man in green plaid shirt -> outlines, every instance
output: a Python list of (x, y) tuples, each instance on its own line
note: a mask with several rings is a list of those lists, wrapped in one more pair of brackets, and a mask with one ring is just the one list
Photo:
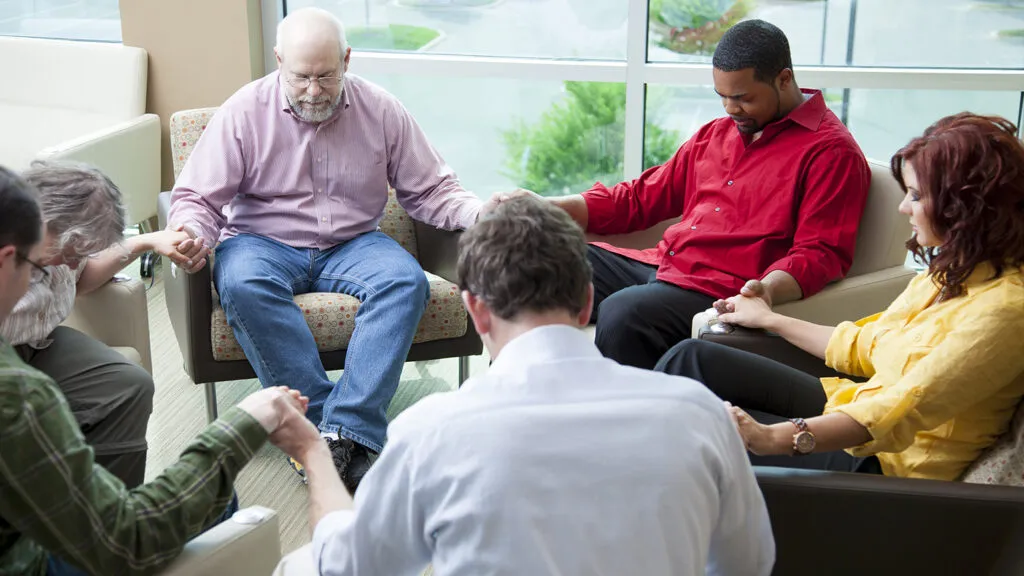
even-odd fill
[[(217, 522), (233, 499), (233, 479), (268, 438), (280, 438), (305, 421), (304, 413), (308, 399), (284, 387), (268, 388), (253, 394), (207, 427), (185, 450), (179, 460), (156, 479), (131, 491), (117, 478), (98, 465), (58, 387), (49, 377), (23, 363), (8, 343), (0, 340), (0, 575), (151, 574), (170, 563), (181, 551), (185, 542)], [(38, 263), (43, 225), (34, 191), (13, 172), (0, 167), (0, 322), (6, 317), (33, 280), (38, 281), (46, 272)]]

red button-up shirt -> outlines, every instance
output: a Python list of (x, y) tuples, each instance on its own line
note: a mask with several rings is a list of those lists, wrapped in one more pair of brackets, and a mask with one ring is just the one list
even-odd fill
[(583, 194), (589, 212), (588, 233), (619, 234), (642, 230), (681, 214), (681, 221), (667, 229), (658, 247), (642, 251), (617, 248), (602, 243), (598, 246), (658, 267), (657, 279), (722, 299), (737, 294), (747, 280), (764, 277), (773, 270), (782, 270), (795, 277), (805, 298), (820, 291), (826, 284), (845, 275), (852, 262), (857, 231), (867, 196), (871, 175), (865, 158), (846, 126), (826, 107), (821, 91), (804, 90), (809, 97), (782, 120), (767, 125), (756, 142), (739, 132), (730, 118), (717, 119), (702, 127), (666, 164), (646, 170), (638, 179), (609, 188), (599, 183)]

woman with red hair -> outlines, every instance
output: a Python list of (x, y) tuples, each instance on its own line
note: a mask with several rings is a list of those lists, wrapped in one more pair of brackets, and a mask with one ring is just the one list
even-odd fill
[(1002, 118), (963, 113), (941, 119), (893, 156), (890, 169), (906, 195), (899, 207), (914, 227), (907, 247), (928, 266), (883, 313), (830, 328), (776, 314), (759, 298), (739, 296), (715, 303), (723, 322), (772, 331), (798, 347), (823, 359), (828, 366), (849, 378), (817, 378), (762, 357), (704, 341), (687, 340), (666, 353), (655, 369), (702, 381), (726, 402), (755, 464), (879, 473), (895, 476), (955, 480), (980, 453), (1006, 431), (1024, 392), (1024, 147), (1016, 137), (1016, 126)]

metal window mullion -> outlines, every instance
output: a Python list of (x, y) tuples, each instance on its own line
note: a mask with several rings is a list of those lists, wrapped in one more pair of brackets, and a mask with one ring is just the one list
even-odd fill
[(647, 62), (648, 24), (648, 0), (629, 0), (627, 29), (626, 91), (624, 149), (624, 177), (628, 180), (638, 177), (643, 169), (645, 114), (646, 110), (646, 92), (645, 69)]

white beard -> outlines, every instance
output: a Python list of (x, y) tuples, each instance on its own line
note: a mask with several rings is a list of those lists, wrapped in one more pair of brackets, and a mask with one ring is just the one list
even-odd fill
[[(324, 94), (315, 100), (306, 93), (296, 99), (287, 94), (288, 104), (292, 110), (298, 117), (304, 121), (312, 123), (319, 123), (329, 119), (340, 105), (343, 93), (343, 85), (337, 96), (332, 100)], [(324, 103), (325, 102), (329, 103), (328, 106), (315, 109), (310, 109), (302, 107), (302, 103), (311, 104)]]

